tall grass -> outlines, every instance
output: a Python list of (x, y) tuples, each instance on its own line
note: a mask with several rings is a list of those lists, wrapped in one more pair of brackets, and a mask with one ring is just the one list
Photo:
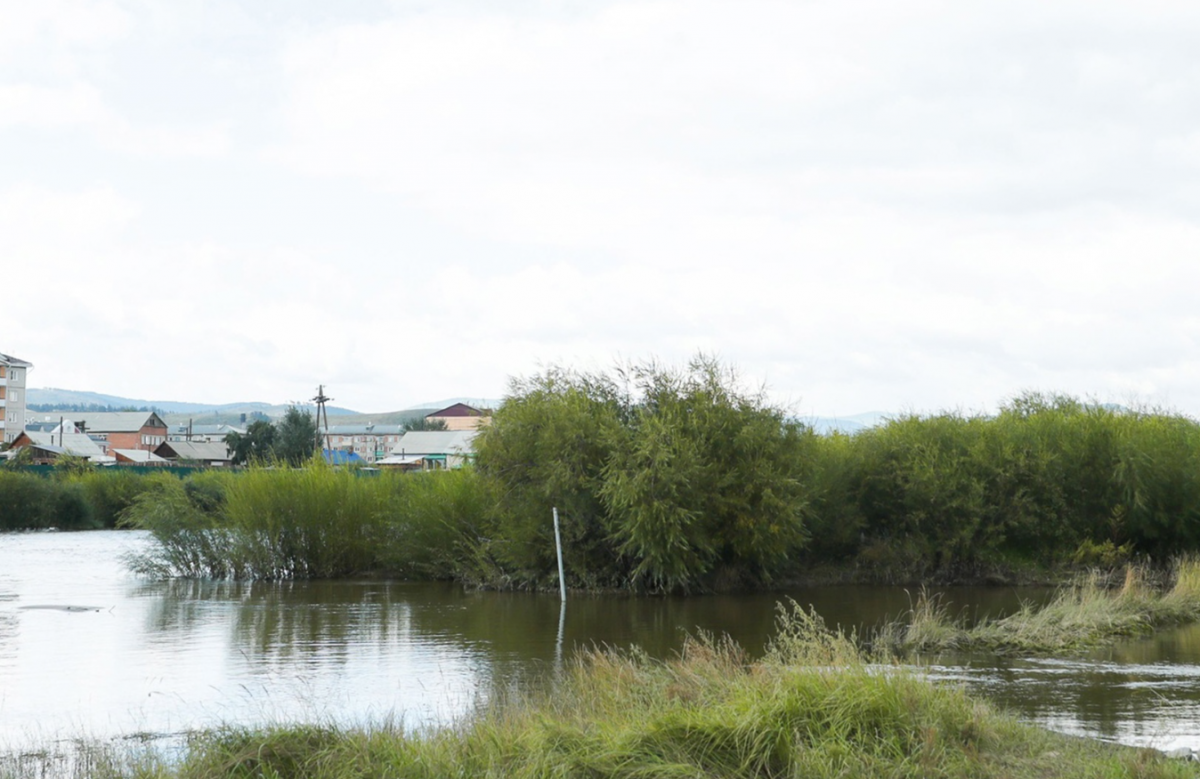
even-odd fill
[(314, 463), (299, 469), (252, 468), (243, 472), (209, 472), (183, 482), (164, 482), (139, 497), (124, 518), (127, 525), (151, 531), (155, 545), (129, 559), (137, 572), (157, 577), (177, 576), (244, 579), (334, 578), (366, 574), (394, 574), (434, 578), (467, 577), (482, 568), (473, 548), (483, 528), (488, 501), (470, 471), (407, 475), (385, 474), (372, 478)]
[(0, 531), (56, 528), (73, 530), (94, 528), (100, 526), (82, 485), (74, 483), (47, 479), (34, 475), (0, 469)]
[(1193, 777), (1193, 769), (1153, 753), (1053, 734), (1022, 724), (955, 688), (935, 685), (896, 666), (873, 664), (844, 636), (828, 632), (816, 617), (794, 610), (783, 614), (780, 634), (763, 660), (753, 662), (732, 642), (701, 636), (687, 642), (679, 657), (661, 662), (636, 651), (593, 651), (572, 662), (542, 689), (508, 694), (455, 726), (416, 733), (393, 726), (361, 731), (302, 725), (254, 730), (230, 729), (196, 734), (174, 766), (144, 753), (113, 754), (90, 775), (203, 779), (222, 777), (345, 779), (352, 777), (498, 777), (521, 779), (561, 777), (983, 777)]
[(1051, 602), (1039, 608), (1029, 605), (1002, 619), (982, 622), (970, 628), (948, 617), (947, 612), (936, 599), (922, 595), (915, 606), (908, 624), (901, 627), (894, 626), (883, 640), (901, 651), (984, 651), (1006, 653), (1058, 653), (1086, 648), (1124, 637), (1146, 634), (1160, 627), (1200, 620), (1200, 559), (1186, 558), (1176, 562), (1169, 587), (1156, 586), (1144, 569), (1129, 566), (1119, 585), (1094, 572), (1074, 585), (1063, 588)]

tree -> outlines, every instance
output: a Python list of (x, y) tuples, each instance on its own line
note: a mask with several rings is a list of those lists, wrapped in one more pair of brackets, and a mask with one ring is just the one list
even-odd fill
[(537, 580), (551, 576), (554, 546), (546, 516), (555, 505), (563, 516), (568, 575), (590, 586), (640, 586), (659, 591), (708, 588), (721, 578), (726, 584), (767, 580), (782, 570), (792, 553), (806, 546), (811, 474), (817, 446), (813, 432), (768, 403), (763, 393), (742, 391), (735, 373), (702, 354), (681, 370), (650, 363), (619, 369), (615, 375), (585, 374), (558, 368), (512, 386), (509, 397), (475, 442), (480, 472), (497, 482), (502, 499), (495, 555), (519, 577)]
[(256, 420), (248, 425), (245, 435), (234, 432), (228, 434), (225, 439), (226, 446), (232, 455), (232, 461), (235, 466), (254, 462), (263, 462), (272, 458), (277, 429), (267, 420)]
[(421, 417), (404, 422), (404, 431), (444, 431), (448, 429), (446, 422), (442, 419), (432, 419), (425, 417)]
[(283, 418), (277, 423), (274, 450), (274, 455), (278, 460), (294, 467), (302, 464), (312, 458), (315, 453), (319, 451), (322, 438), (314, 415), (295, 406), (289, 406)]

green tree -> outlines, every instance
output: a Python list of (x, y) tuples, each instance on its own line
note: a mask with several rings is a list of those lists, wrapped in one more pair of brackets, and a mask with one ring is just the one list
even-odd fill
[(554, 576), (554, 544), (548, 516), (553, 505), (561, 510), (569, 578), (586, 586), (635, 586), (658, 590), (704, 589), (719, 583), (757, 582), (773, 577), (806, 542), (807, 482), (816, 441), (812, 432), (767, 403), (763, 393), (743, 393), (734, 372), (701, 355), (680, 371), (650, 363), (621, 369), (610, 375), (580, 373), (559, 368), (512, 385), (511, 394), (476, 441), (479, 471), (497, 483), (502, 506), (494, 547), (498, 559), (512, 567), (518, 580), (548, 581)]
[(225, 438), (226, 445), (232, 456), (233, 465), (240, 465), (252, 462), (263, 462), (270, 459), (273, 454), (276, 435), (276, 429), (272, 423), (266, 420), (255, 420), (248, 425), (245, 434), (235, 432), (229, 433)]
[(284, 416), (277, 424), (273, 451), (276, 459), (294, 467), (298, 466), (311, 459), (320, 448), (322, 439), (314, 414), (290, 405)]
[(404, 422), (404, 431), (444, 431), (448, 429), (446, 422), (442, 419), (431, 419), (425, 417), (421, 417)]

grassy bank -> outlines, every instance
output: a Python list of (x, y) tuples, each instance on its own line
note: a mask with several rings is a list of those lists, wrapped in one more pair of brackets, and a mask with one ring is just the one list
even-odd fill
[[(780, 634), (763, 660), (751, 663), (736, 645), (707, 639), (691, 640), (676, 660), (656, 661), (636, 652), (593, 652), (568, 665), (546, 689), (506, 696), (457, 726), (417, 734), (389, 728), (352, 732), (319, 726), (209, 732), (193, 737), (176, 766), (136, 748), (94, 748), (83, 776), (200, 779), (223, 777), (323, 778), (376, 777), (917, 777), (1195, 777), (1190, 764), (1172, 762), (1151, 751), (1128, 749), (1057, 735), (1023, 724), (956, 689), (932, 684), (897, 667), (870, 663), (849, 639), (826, 631), (815, 617), (796, 612), (784, 617)], [(29, 774), (0, 767), (0, 776), (33, 776)]]
[(1051, 602), (1041, 607), (1027, 605), (1007, 617), (966, 627), (961, 621), (953, 620), (937, 600), (921, 595), (907, 624), (894, 626), (882, 636), (882, 642), (902, 652), (978, 651), (1058, 654), (1092, 647), (1125, 637), (1148, 634), (1161, 627), (1200, 621), (1200, 562), (1191, 557), (1177, 562), (1166, 585), (1154, 582), (1148, 571), (1134, 566), (1126, 567), (1124, 578), (1115, 584), (1096, 572), (1063, 589)]

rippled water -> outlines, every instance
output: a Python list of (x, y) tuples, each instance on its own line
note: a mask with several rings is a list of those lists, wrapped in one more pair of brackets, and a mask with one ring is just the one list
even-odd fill
[[(140, 532), (0, 534), (0, 745), (17, 746), (62, 737), (146, 734), (165, 737), (213, 725), (305, 721), (363, 724), (391, 719), (415, 726), (448, 722), (472, 710), (495, 687), (549, 672), (578, 646), (637, 644), (659, 657), (679, 648), (685, 630), (727, 633), (755, 653), (770, 638), (780, 597), (812, 605), (830, 622), (863, 628), (900, 616), (910, 606), (910, 594), (898, 587), (837, 587), (769, 594), (683, 598), (572, 597), (564, 613), (556, 596), (463, 592), (454, 586), (371, 581), (237, 584), (228, 582), (143, 582), (125, 572), (120, 555), (148, 541)], [(1033, 720), (1059, 730), (1134, 744), (1200, 747), (1200, 631), (1199, 627), (1164, 633), (1079, 659), (963, 657), (925, 667), (933, 677), (962, 683)], [(942, 595), (968, 618), (1004, 614), (1026, 599), (1045, 598), (1045, 592), (953, 587)]]

